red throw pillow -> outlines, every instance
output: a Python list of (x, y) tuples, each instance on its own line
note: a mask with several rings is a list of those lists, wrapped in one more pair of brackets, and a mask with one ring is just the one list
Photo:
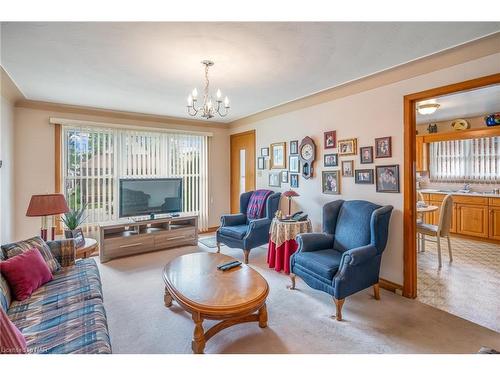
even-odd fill
[(5, 261), (0, 262), (0, 271), (7, 281), (16, 300), (22, 301), (30, 297), (32, 293), (42, 285), (52, 280), (52, 274), (47, 264), (40, 253), (39, 249), (33, 248), (9, 259)]
[(24, 337), (17, 327), (13, 324), (7, 315), (0, 306), (0, 324), (1, 328), (0, 333), (0, 354), (22, 354), (27, 353), (27, 346), (26, 341)]

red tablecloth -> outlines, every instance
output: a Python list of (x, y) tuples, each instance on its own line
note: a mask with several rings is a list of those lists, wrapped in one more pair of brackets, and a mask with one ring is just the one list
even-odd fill
[(267, 261), (269, 268), (273, 268), (279, 272), (283, 270), (286, 274), (290, 274), (290, 258), (293, 253), (297, 250), (298, 246), (297, 242), (293, 238), (284, 242), (281, 246), (277, 247), (275, 243), (270, 240), (268, 246), (268, 250)]

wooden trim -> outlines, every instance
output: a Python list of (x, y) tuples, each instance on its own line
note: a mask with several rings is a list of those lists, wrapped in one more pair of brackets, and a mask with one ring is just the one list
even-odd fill
[[(54, 124), (54, 143), (55, 147), (54, 158), (54, 174), (55, 178), (54, 185), (54, 189), (55, 193), (61, 193), (62, 179), (62, 152), (61, 148), (62, 142), (62, 128), (61, 124)], [(56, 234), (61, 235), (63, 232), (61, 222), (59, 219), (60, 215), (56, 215)]]
[(401, 285), (382, 278), (380, 278), (379, 281), (379, 286), (384, 289), (390, 291), (394, 293), (397, 293), (397, 290), (403, 291), (403, 286)]
[(416, 196), (416, 178), (415, 174), (416, 170), (416, 102), (458, 92), (467, 91), (496, 84), (500, 84), (500, 73), (495, 74), (461, 82), (431, 89), (404, 96), (403, 104), (404, 106), (404, 177), (403, 183), (404, 187), (403, 219), (404, 267), (404, 273), (403, 296), (410, 298), (416, 298), (417, 294), (417, 268), (416, 245), (416, 212), (415, 208)]
[(421, 138), (423, 143), (427, 143), (443, 141), (458, 140), (480, 138), (492, 137), (496, 136), (500, 136), (500, 127), (483, 127), (485, 128), (471, 129), (451, 132), (417, 135), (417, 140)]
[(144, 113), (121, 111), (105, 109), (56, 103), (31, 100), (22, 99), (15, 103), (15, 107), (55, 112), (60, 113), (67, 113), (91, 116), (96, 116), (110, 118), (133, 121), (164, 123), (189, 126), (214, 127), (220, 127), (227, 128), (229, 127), (228, 123), (212, 121), (193, 120), (170, 116), (152, 115)]
[(281, 104), (233, 121), (229, 123), (230, 128), (235, 128), (240, 126), (254, 123), (272, 117), (309, 107), (366, 91), (408, 79), (470, 61), (500, 52), (500, 31), (488, 36), (433, 54), (429, 56), (378, 72), (307, 96)]
[(206, 228), (208, 229), (204, 231), (200, 231), (199, 234), (204, 234), (211, 233), (217, 231), (217, 229), (220, 227), (218, 226), (214, 226), (212, 227)]

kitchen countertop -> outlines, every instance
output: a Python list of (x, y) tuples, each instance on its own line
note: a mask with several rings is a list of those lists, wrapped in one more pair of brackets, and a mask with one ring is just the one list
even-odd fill
[(449, 195), (447, 194), (456, 195), (468, 196), (477, 197), (483, 197), (500, 198), (500, 194), (473, 192), (466, 193), (455, 191), (447, 191), (436, 189), (419, 189), (421, 190), (416, 190), (419, 191), (424, 194), (427, 193), (438, 194)]

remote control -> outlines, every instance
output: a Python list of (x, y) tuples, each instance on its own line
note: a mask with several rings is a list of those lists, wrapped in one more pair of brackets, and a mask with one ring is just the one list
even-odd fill
[(225, 266), (220, 269), (222, 271), (226, 271), (233, 268), (238, 267), (242, 264), (242, 263), (238, 261), (238, 262), (230, 264)]
[(229, 261), (229, 262), (218, 265), (217, 268), (220, 269), (227, 266), (232, 264), (235, 263), (239, 263), (239, 261), (237, 260), (233, 260), (235, 261)]

